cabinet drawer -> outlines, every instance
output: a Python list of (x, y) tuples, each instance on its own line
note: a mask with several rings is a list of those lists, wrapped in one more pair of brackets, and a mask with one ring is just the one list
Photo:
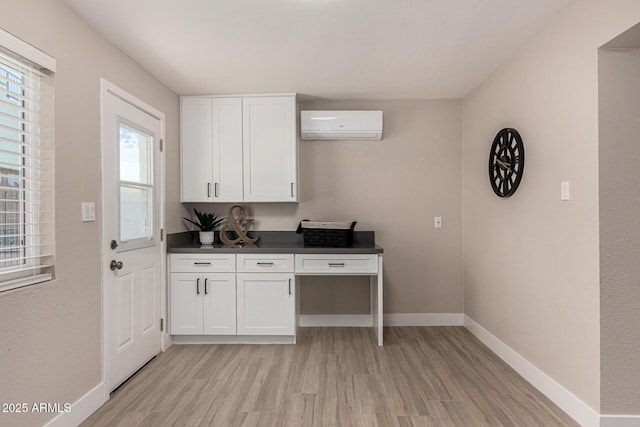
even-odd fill
[(325, 255), (297, 254), (295, 257), (295, 273), (299, 275), (310, 274), (317, 274), (328, 275), (333, 274), (338, 275), (361, 274), (378, 274), (378, 255), (373, 254), (369, 255)]
[(237, 272), (294, 272), (294, 258), (293, 254), (237, 254)]
[(179, 272), (235, 272), (235, 254), (170, 254), (170, 267), (172, 273)]

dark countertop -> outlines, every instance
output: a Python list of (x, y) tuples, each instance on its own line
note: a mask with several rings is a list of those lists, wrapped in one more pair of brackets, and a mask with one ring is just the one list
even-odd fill
[(167, 247), (169, 253), (288, 253), (301, 254), (305, 253), (322, 254), (378, 254), (383, 253), (383, 249), (375, 244), (375, 233), (371, 231), (354, 231), (353, 247), (344, 248), (334, 247), (304, 247), (303, 242), (303, 236), (293, 231), (257, 231), (249, 233), (249, 237), (260, 237), (255, 245), (231, 246), (226, 246), (219, 243), (209, 246), (204, 246), (199, 243), (198, 231), (167, 234)]

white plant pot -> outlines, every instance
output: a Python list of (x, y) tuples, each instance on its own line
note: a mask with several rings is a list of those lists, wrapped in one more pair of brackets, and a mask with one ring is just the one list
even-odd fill
[(199, 239), (201, 244), (204, 245), (212, 245), (214, 240), (214, 231), (200, 231), (199, 234)]

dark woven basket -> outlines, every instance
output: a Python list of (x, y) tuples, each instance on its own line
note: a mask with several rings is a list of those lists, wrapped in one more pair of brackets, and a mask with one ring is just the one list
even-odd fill
[(344, 247), (349, 247), (353, 246), (353, 237), (356, 221), (353, 221), (350, 229), (330, 229), (308, 228), (302, 228), (301, 223), (298, 227), (298, 234), (303, 233), (303, 238), (304, 246)]

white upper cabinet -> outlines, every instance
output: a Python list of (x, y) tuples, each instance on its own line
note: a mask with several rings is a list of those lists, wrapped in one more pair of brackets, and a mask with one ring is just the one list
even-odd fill
[(212, 158), (213, 154), (212, 135), (212, 98), (184, 97), (181, 100), (181, 201), (186, 202), (211, 202), (213, 169)]
[(297, 202), (297, 139), (296, 100), (295, 95), (275, 95), (271, 96), (235, 97), (181, 97), (181, 201), (186, 202)]
[(242, 100), (238, 98), (213, 98), (212, 102), (213, 116), (212, 124), (213, 128), (213, 185), (212, 196), (214, 202), (231, 202), (242, 201), (243, 182), (242, 159), (243, 154), (242, 139)]
[(289, 202), (297, 200), (297, 147), (296, 108), (295, 97), (243, 97), (244, 200), (248, 202), (268, 202), (272, 201)]

